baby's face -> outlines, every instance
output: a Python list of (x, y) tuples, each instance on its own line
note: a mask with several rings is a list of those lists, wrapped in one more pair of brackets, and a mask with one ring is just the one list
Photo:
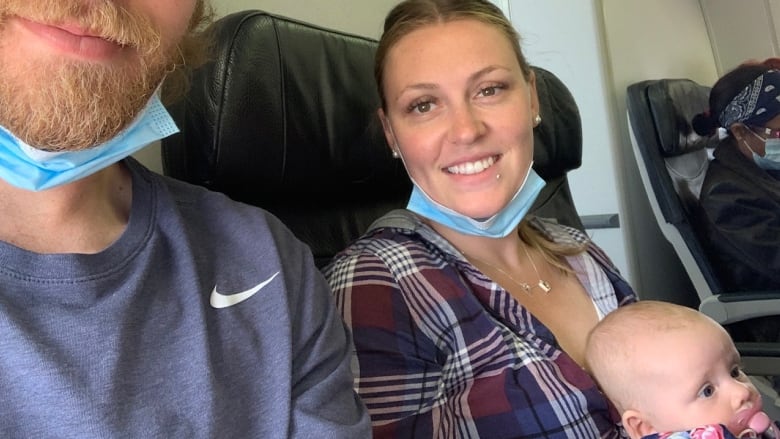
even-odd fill
[(646, 406), (643, 414), (657, 432), (682, 431), (709, 424), (724, 424), (733, 434), (738, 435), (749, 427), (751, 418), (761, 410), (761, 397), (741, 368), (739, 354), (727, 333), (714, 323), (704, 321), (687, 328), (656, 337), (654, 343), (649, 343), (649, 349), (656, 360), (648, 366), (651, 371), (649, 382), (637, 383), (647, 390), (649, 398), (643, 402)]

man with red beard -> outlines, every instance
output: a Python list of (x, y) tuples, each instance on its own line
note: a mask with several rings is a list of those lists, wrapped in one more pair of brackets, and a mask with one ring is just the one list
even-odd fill
[(229, 201), (227, 197), (154, 174), (128, 156), (138, 149), (177, 130), (159, 99), (160, 83), (190, 55), (190, 44), (206, 8), (201, 0), (1, 0), (0, 5), (0, 335), (0, 437), (368, 437), (370, 433), (364, 408), (353, 392), (348, 360), (349, 342), (326, 285), (309, 252), (278, 220), (259, 209)]

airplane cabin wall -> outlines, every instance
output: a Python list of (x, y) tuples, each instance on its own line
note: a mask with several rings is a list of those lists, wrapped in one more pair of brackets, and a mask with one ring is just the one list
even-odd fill
[(702, 9), (712, 43), (718, 74), (722, 75), (746, 60), (752, 59), (761, 60), (770, 57), (780, 56), (780, 40), (777, 33), (780, 25), (780, 0), (744, 0), (740, 1), (726, 0), (700, 0)]

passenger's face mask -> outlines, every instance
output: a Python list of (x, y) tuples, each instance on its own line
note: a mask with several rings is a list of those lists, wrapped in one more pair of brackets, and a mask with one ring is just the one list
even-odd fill
[(529, 169), (525, 180), (508, 204), (498, 212), (489, 218), (485, 219), (475, 219), (461, 214), (438, 203), (432, 199), (414, 182), (412, 193), (407, 206), (409, 210), (464, 234), (496, 238), (504, 237), (510, 234), (525, 216), (546, 183), (533, 169)]
[(178, 128), (160, 101), (156, 92), (141, 112), (129, 126), (112, 139), (96, 147), (76, 152), (52, 152), (42, 151), (24, 143), (5, 128), (0, 125), (0, 178), (19, 188), (34, 191), (44, 190), (81, 179), (109, 166), (130, 155), (147, 145), (177, 132)]
[(780, 138), (775, 137), (773, 136), (765, 138), (756, 133), (750, 128), (751, 133), (765, 143), (765, 154), (763, 157), (759, 155), (748, 146), (752, 153), (753, 159), (757, 166), (765, 170), (780, 170)]

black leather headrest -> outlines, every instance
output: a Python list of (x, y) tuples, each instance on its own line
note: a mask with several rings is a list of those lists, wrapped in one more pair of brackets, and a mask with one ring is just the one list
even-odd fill
[(534, 131), (534, 168), (540, 176), (547, 180), (563, 176), (569, 171), (577, 168), (581, 165), (582, 153), (582, 138), (581, 119), (575, 100), (566, 86), (552, 73), (542, 68), (534, 66), (542, 122)]
[(227, 193), (235, 199), (260, 206), (282, 202), (304, 203), (322, 201), (336, 202), (343, 199), (379, 199), (409, 189), (401, 163), (392, 159), (379, 126), (373, 123), (379, 100), (375, 90), (372, 72), (375, 41), (325, 29), (258, 11), (245, 11), (222, 18), (214, 25), (216, 51), (214, 61), (195, 72), (187, 102), (172, 109), (183, 133), (164, 143), (164, 164), (166, 174)]
[(691, 122), (693, 116), (706, 110), (710, 88), (687, 79), (666, 79), (658, 81), (651, 86), (647, 88), (647, 96), (662, 154), (667, 157), (680, 155), (710, 146), (714, 138), (700, 136), (692, 129)]

